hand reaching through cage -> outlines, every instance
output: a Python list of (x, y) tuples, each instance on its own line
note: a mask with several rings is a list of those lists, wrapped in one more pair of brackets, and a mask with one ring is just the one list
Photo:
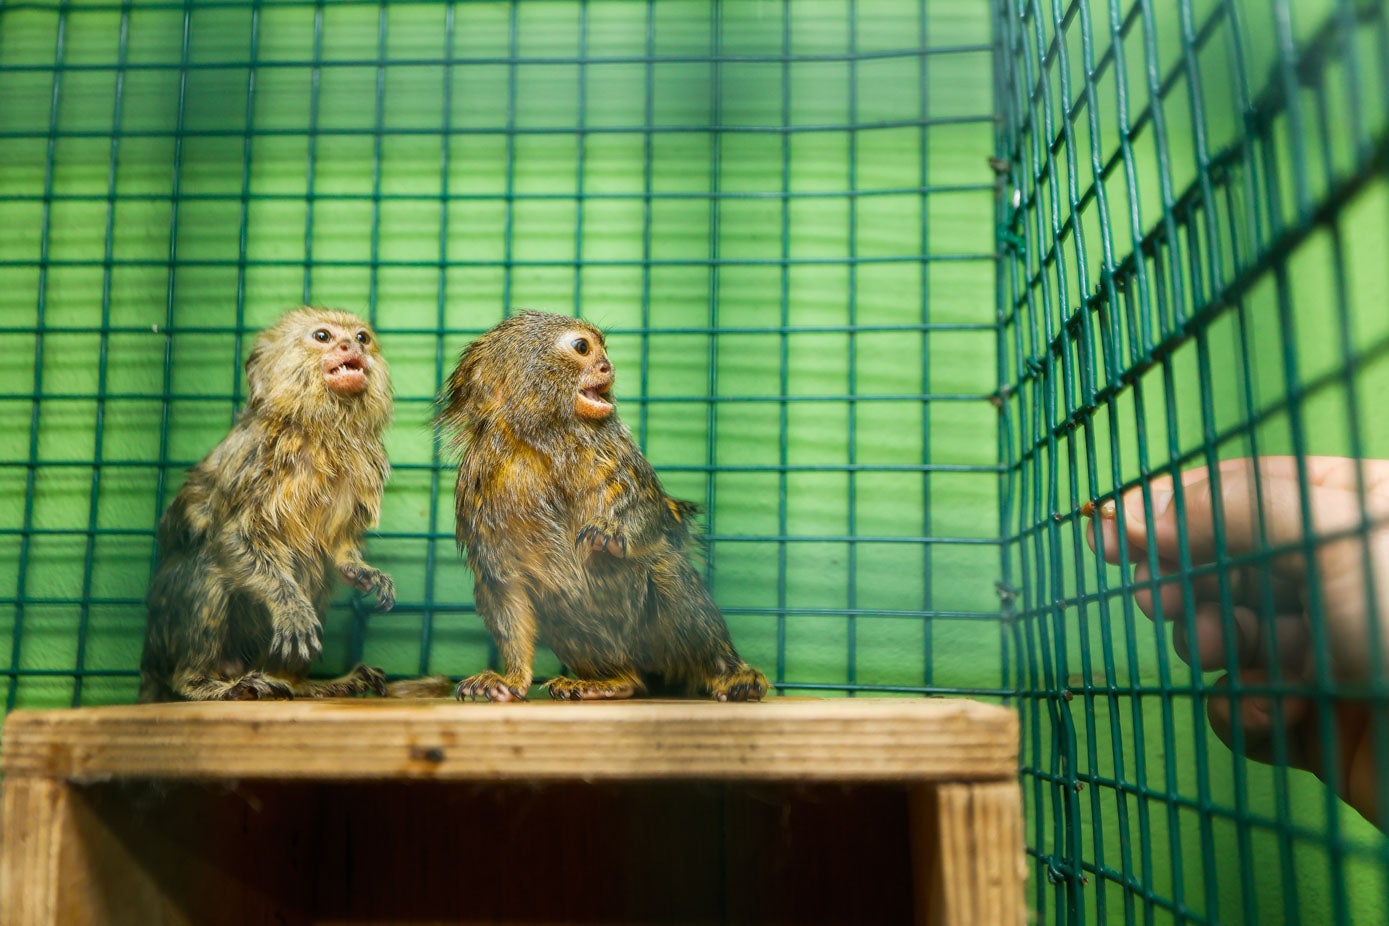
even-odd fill
[[(1376, 806), (1377, 783), (1371, 703), (1350, 694), (1333, 698), (1335, 760), (1326, 754), (1325, 715), (1309, 697), (1290, 695), (1275, 699), (1269, 691), (1305, 689), (1318, 681), (1320, 659), (1325, 659), (1326, 682), (1350, 692), (1389, 672), (1389, 461), (1305, 456), (1305, 492), (1296, 456), (1221, 461), (1214, 473), (1206, 466), (1181, 473), (1179, 493), (1168, 476), (1157, 478), (1096, 509), (1099, 539), (1092, 527), (1088, 540), (1111, 563), (1134, 561), (1135, 601), (1146, 616), (1173, 624), (1173, 645), (1179, 657), (1205, 671), (1229, 670), (1217, 683), (1223, 691), (1231, 686), (1231, 674), (1253, 693), (1236, 697), (1207, 696), (1207, 715), (1215, 734), (1234, 749), (1240, 736), (1245, 755), (1273, 764), (1281, 751), (1289, 764), (1315, 773), (1363, 816), (1385, 828)], [(1358, 473), (1363, 472), (1363, 507)], [(1191, 579), (1161, 580), (1184, 574)]]

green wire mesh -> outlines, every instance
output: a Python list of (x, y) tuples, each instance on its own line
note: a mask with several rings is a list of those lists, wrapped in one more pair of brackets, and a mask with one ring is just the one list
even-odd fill
[[(1372, 709), (1376, 765), (1389, 769), (1389, 720), (1376, 641), (1369, 689), (1334, 679), (1318, 582), (1313, 570), (1306, 599), (1317, 679), (1294, 683), (1273, 671), (1265, 685), (1240, 684), (1233, 655), (1221, 671), (1204, 673), (1175, 658), (1168, 625), (1193, 640), (1196, 586), (1218, 579), (1227, 652), (1238, 652), (1229, 567), (1250, 567), (1269, 588), (1271, 565), (1280, 554), (1308, 557), (1332, 535), (1281, 547), (1264, 537), (1255, 553), (1202, 567), (1180, 518), (1180, 556), (1160, 569), (1154, 552), (1144, 557), (1157, 582), (1108, 567), (1088, 548), (1081, 506), (1144, 485), (1152, 478), (1239, 457), (1297, 453), (1303, 523), (1310, 523), (1305, 455), (1389, 456), (1389, 426), (1371, 410), (1389, 383), (1387, 142), (1389, 34), (1384, 3), (1342, 2), (1026, 2), (1011, 0), (998, 10), (1000, 319), (1005, 531), (1005, 611), (1010, 624), (1009, 670), (1023, 722), (1024, 778), (1035, 906), (1043, 922), (1384, 922), (1389, 863), (1384, 837), (1307, 774), (1248, 760), (1219, 741), (1206, 726), (1206, 699), (1228, 672), (1234, 697), (1272, 697), (1275, 718), (1293, 697), (1310, 699), (1329, 781), (1338, 780), (1337, 699), (1357, 697)], [(1135, 606), (1135, 592), (1164, 590), (1182, 602), (1176, 612), (1149, 622)], [(1285, 763), (1295, 747), (1276, 719), (1271, 750)], [(1154, 499), (1143, 494), (1143, 531), (1154, 537)], [(1226, 524), (1215, 519), (1215, 547), (1226, 551)], [(1231, 733), (1237, 746), (1251, 735), (1238, 718)]]
[(394, 574), (401, 596), (391, 616), (372, 616), (345, 593), (326, 632), (323, 672), (364, 658), (396, 675), (472, 671), (491, 657), (452, 538), (452, 472), (428, 426), (432, 399), (462, 345), (515, 308), (581, 312), (609, 329), (624, 416), (672, 491), (705, 507), (711, 576), (740, 648), (787, 693), (1002, 692), (997, 601), (990, 583), (940, 582), (938, 576), (995, 574), (999, 555), (993, 317), (992, 100), (990, 12), (887, 3), (548, 2), (544, 3), (154, 2), (0, 4), (0, 265), (7, 276), (0, 325), (21, 360), (0, 373), (0, 427), (8, 435), (0, 468), (8, 629), (7, 706), (128, 700), (133, 690), (154, 526), (184, 471), (221, 437), (243, 398), (240, 365), (254, 332), (298, 300), (340, 306), (371, 316), (394, 371), (398, 419), (387, 440), (396, 469), (368, 556)]
[[(387, 442), (396, 470), (367, 556), (398, 581), (396, 611), (375, 616), (345, 592), (328, 618), (323, 673), (365, 659), (396, 676), (473, 671), (493, 658), (452, 540), (452, 470), (428, 424), (432, 398), (462, 345), (515, 308), (579, 312), (609, 329), (622, 413), (671, 490), (705, 507), (711, 581), (741, 650), (788, 695), (964, 694), (1007, 700), (1021, 712), (1031, 899), (1039, 922), (1377, 923), (1389, 918), (1389, 853), (1384, 838), (1308, 775), (1244, 760), (1208, 733), (1203, 699), (1217, 680), (1175, 658), (1167, 628), (1139, 614), (1131, 572), (1104, 565), (1086, 543), (1080, 507), (1177, 469), (1270, 452), (1389, 457), (1389, 431), (1373, 410), (1389, 383), (1389, 198), (1385, 186), (1389, 34), (1384, 3), (1346, 0), (998, 0), (992, 4), (921, 0), (679, 0), (4, 2), (0, 23), (0, 336), (0, 670), (8, 708), (132, 700), (156, 521), (189, 467), (224, 434), (244, 395), (240, 366), (255, 332), (297, 301), (340, 306), (371, 317), (393, 368), (398, 412)], [(1327, 671), (1308, 689), (1277, 683), (1244, 694), (1307, 695), (1324, 721), (1340, 689)], [(1375, 686), (1376, 754), (1389, 767), (1385, 690)], [(1193, 582), (1214, 573), (1185, 555), (1173, 579), (1189, 604)]]

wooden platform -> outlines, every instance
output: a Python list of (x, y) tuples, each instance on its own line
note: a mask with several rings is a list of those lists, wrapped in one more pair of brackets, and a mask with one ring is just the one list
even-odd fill
[(773, 700), (759, 704), (672, 702), (476, 704), (358, 700), (276, 703), (180, 704), (13, 712), (5, 721), (0, 918), (6, 926), (65, 924), (380, 924), (628, 922), (937, 923), (1020, 926), (1026, 919), (1016, 716), (1011, 710), (960, 700)]

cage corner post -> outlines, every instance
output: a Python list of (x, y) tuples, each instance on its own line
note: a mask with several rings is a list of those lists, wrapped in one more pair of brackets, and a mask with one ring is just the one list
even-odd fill
[(102, 887), (104, 882), (134, 886), (145, 880), (138, 872), (138, 861), (120, 838), (101, 838), (104, 828), (80, 785), (57, 776), (6, 771), (0, 789), (0, 921), (8, 926), (77, 926), (125, 923), (158, 922), (179, 926), (193, 921), (172, 916), (173, 910), (161, 909), (151, 893), (137, 889), (120, 891), (118, 897)]
[(0, 921), (15, 926), (44, 926), (59, 923), (59, 875), (64, 851), (69, 851), (72, 841), (73, 797), (70, 786), (60, 780), (7, 774), (0, 786), (0, 844), (5, 848), (0, 855)]
[(916, 922), (921, 926), (1023, 926), (1027, 921), (1025, 890), (1027, 868), (1023, 852), (1023, 815), (1021, 787), (1015, 780), (964, 783), (946, 782), (913, 785), (910, 796), (911, 832), (916, 901)]

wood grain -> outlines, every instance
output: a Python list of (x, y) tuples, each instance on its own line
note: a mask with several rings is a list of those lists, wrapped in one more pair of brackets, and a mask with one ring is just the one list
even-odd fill
[(69, 839), (71, 809), (69, 787), (61, 781), (38, 779), (5, 781), (0, 803), (0, 834), (3, 838), (3, 851), (0, 860), (0, 920), (9, 926), (46, 926), (63, 922), (58, 909), (64, 845)]
[(5, 722), (0, 912), (3, 926), (235, 926), (364, 926), (599, 922), (849, 924), (918, 923), (1017, 926), (1025, 922), (1017, 720), (1012, 710), (958, 699), (775, 700), (759, 704), (656, 701), (580, 704), (540, 702), (508, 705), (357, 700), (235, 704), (175, 704), (12, 712)]
[(782, 701), (748, 704), (681, 702), (473, 704), (442, 700), (404, 703), (346, 699), (314, 702), (160, 704), (10, 713), (4, 726), (3, 767), (6, 776), (54, 777), (77, 781), (115, 777), (240, 778), (337, 780), (384, 778), (464, 779), (564, 779), (915, 780), (970, 781), (1013, 778), (1017, 768), (1017, 719), (1011, 710), (958, 699)]
[(916, 865), (917, 920), (926, 926), (1023, 926), (1027, 919), (1024, 895), (1026, 864), (1021, 851), (1023, 819), (1020, 786), (1014, 781), (1006, 782), (963, 784), (942, 783), (916, 787), (912, 797), (912, 832), (914, 861)]

